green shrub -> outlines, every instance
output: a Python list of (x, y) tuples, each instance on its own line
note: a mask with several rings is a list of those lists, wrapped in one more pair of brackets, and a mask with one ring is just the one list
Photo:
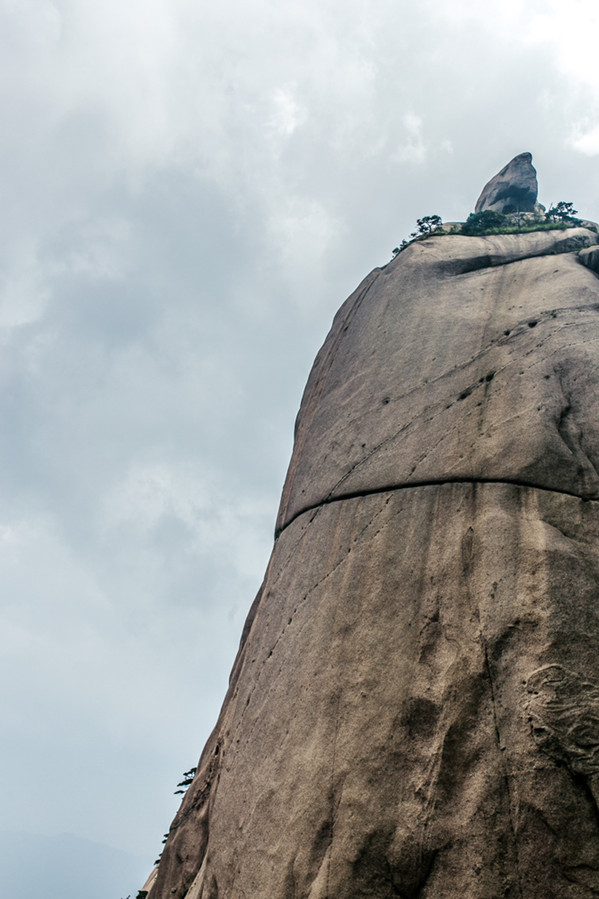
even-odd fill
[[(470, 236), (478, 236), (519, 233), (526, 233), (538, 231), (559, 230), (565, 230), (578, 222), (567, 223), (562, 221), (555, 222), (551, 221), (533, 221), (529, 220), (519, 224), (514, 224), (510, 216), (501, 216), (503, 223), (491, 226), (480, 222), (480, 220), (475, 220), (473, 229), (470, 222), (473, 216), (485, 215), (486, 212), (475, 214), (471, 214), (466, 222), (462, 226), (460, 233)], [(501, 215), (494, 212), (493, 215)]]
[(492, 230), (499, 229), (496, 233), (500, 233), (504, 228), (508, 228), (512, 226), (508, 216), (492, 210), (485, 210), (477, 213), (471, 213), (461, 229), (461, 233), (468, 235), (477, 235), (483, 233), (488, 233)]

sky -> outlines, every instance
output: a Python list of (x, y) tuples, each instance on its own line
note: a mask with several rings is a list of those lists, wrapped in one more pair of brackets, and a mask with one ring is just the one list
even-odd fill
[[(173, 792), (184, 770), (195, 765), (220, 708), (244, 620), (265, 571), (302, 388), (337, 308), (371, 269), (386, 263), (420, 216), (436, 214), (449, 221), (465, 220), (486, 181), (519, 152), (532, 151), (543, 204), (570, 200), (584, 218), (599, 221), (599, 8), (594, 0), (505, 0), (489, 7), (474, 0), (368, 0), (219, 0), (0, 0), (0, 682), (1, 686), (0, 877), (12, 899), (29, 899), (38, 889), (65, 899), (89, 899), (122, 899), (142, 887), (179, 803)], [(87, 872), (69, 863), (87, 858)]]

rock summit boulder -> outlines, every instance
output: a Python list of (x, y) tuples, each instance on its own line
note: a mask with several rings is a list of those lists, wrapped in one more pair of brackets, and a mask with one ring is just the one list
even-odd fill
[(475, 212), (490, 210), (505, 214), (521, 212), (534, 212), (538, 193), (538, 187), (536, 171), (532, 164), (532, 155), (528, 152), (524, 152), (515, 157), (485, 185), (475, 207)]
[[(271, 562), (247, 620), (221, 713), (170, 831), (148, 899), (450, 899), (580, 899), (599, 892), (599, 278), (576, 254), (598, 242), (592, 229), (574, 229), (475, 237), (449, 234), (413, 242), (389, 264), (372, 272), (339, 310), (310, 375), (297, 421), (295, 446), (284, 490)], [(530, 166), (530, 154), (522, 154), (516, 168)]]

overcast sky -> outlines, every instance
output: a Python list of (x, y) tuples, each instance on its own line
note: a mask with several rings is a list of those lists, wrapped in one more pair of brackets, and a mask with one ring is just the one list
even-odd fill
[[(39, 858), (73, 850), (64, 833), (129, 854), (131, 881), (103, 855), (111, 886), (88, 884), (86, 899), (119, 899), (141, 887), (178, 805), (172, 794), (183, 770), (195, 764), (218, 713), (246, 613), (259, 586), (272, 545), (275, 514), (291, 447), (293, 424), (309, 368), (339, 305), (371, 269), (388, 261), (392, 250), (425, 214), (461, 221), (469, 214), (485, 182), (517, 153), (531, 151), (539, 176), (541, 202), (572, 201), (582, 216), (599, 221), (599, 8), (595, 0), (481, 3), (476, 0), (277, 0), (0, 0), (0, 197), (0, 649), (2, 694), (0, 838), (15, 868), (19, 850)], [(49, 883), (47, 867), (42, 878), (48, 896), (81, 897), (80, 883)], [(30, 899), (35, 887), (19, 888), (14, 870), (11, 899)]]

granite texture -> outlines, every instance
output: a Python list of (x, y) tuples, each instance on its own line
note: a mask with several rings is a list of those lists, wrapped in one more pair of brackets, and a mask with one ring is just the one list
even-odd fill
[(585, 228), (484, 237), (440, 236), (413, 243), (385, 268), (374, 271), (342, 306), (311, 373), (297, 420), (295, 445), (276, 526), (281, 529), (300, 512), (339, 497), (385, 488), (455, 479), (506, 480), (560, 490), (590, 498), (599, 498), (599, 423), (596, 400), (599, 395), (599, 359), (597, 355), (599, 279), (579, 262), (577, 248), (597, 243), (597, 235)]
[(538, 190), (536, 171), (532, 164), (532, 154), (525, 152), (515, 157), (485, 185), (475, 207), (475, 212), (490, 210), (504, 214), (535, 212)]
[(579, 248), (596, 244), (596, 234), (581, 228), (486, 238), (439, 236), (413, 243), (385, 268), (372, 272), (341, 308), (311, 373), (298, 417), (294, 451), (281, 503), (275, 547), (260, 591), (248, 616), (223, 709), (167, 840), (149, 899), (416, 899), (581, 898), (599, 894), (599, 280), (578, 258)]

